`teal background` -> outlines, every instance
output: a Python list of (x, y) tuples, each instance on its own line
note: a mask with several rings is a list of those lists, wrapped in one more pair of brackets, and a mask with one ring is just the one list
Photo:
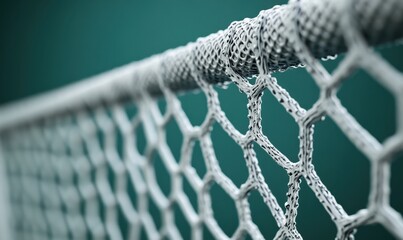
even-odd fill
[[(57, 88), (110, 69), (181, 45), (225, 28), (233, 21), (256, 16), (260, 10), (269, 8), (284, 1), (233, 0), (179, 1), (108, 1), (1, 1), (0, 9), (0, 105)], [(352, 214), (366, 206), (369, 189), (369, 162), (347, 139), (330, 118), (315, 126), (314, 161), (318, 174), (348, 213)], [(381, 142), (395, 132), (395, 106), (393, 97), (369, 75), (360, 69), (347, 80), (338, 93), (343, 105)], [(276, 146), (291, 159), (296, 160), (298, 152), (298, 128), (293, 120), (268, 92), (263, 97), (263, 130)], [(333, 239), (336, 232), (335, 226), (308, 186), (303, 180), (300, 196), (298, 227), (305, 239)], [(216, 153), (223, 171), (239, 186), (246, 178), (247, 172), (240, 148), (216, 125), (212, 133)], [(293, 69), (283, 73), (274, 73), (281, 85), (306, 108), (310, 107), (318, 97), (318, 90), (313, 81), (304, 69)], [(244, 132), (247, 127), (246, 97), (233, 86), (225, 90), (218, 88), (223, 109), (237, 128)], [(214, 185), (211, 190), (216, 220), (229, 235), (235, 230), (238, 223), (234, 204), (218, 185)], [(287, 174), (260, 149), (255, 147), (266, 179), (281, 204), (285, 203), (287, 187)], [(276, 224), (258, 194), (253, 192), (250, 197), (253, 218), (267, 238), (272, 238), (277, 230)], [(391, 206), (403, 213), (403, 196), (401, 184), (403, 180), (403, 159), (399, 158), (393, 163), (391, 185)], [(184, 108), (192, 122), (196, 124), (201, 122), (206, 112), (205, 98), (201, 95), (189, 94), (180, 97)], [(403, 46), (389, 46), (376, 50), (397, 68), (403, 71)], [(381, 226), (375, 225), (359, 229), (355, 239), (393, 239)], [(182, 139), (175, 123), (171, 122), (167, 129), (168, 141), (177, 159)], [(170, 193), (169, 176), (160, 161), (156, 160), (157, 173), (163, 192)], [(193, 161), (200, 175), (205, 172), (199, 148), (196, 143)], [(178, 210), (177, 221), (183, 231), (184, 236), (189, 236), (189, 227)], [(184, 187), (196, 207), (196, 196), (185, 181)], [(344, 56), (340, 55), (336, 61), (323, 63), (331, 71)], [(160, 222), (158, 211), (151, 203), (150, 209), (156, 222)], [(144, 148), (145, 143), (140, 141), (139, 147)], [(204, 238), (210, 239), (207, 233)]]

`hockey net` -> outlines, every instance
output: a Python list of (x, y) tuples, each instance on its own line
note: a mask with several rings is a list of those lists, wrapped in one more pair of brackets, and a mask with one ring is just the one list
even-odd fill
[[(252, 216), (248, 197), (251, 192), (257, 192), (269, 209), (278, 226), (275, 239), (302, 239), (296, 221), (301, 181), (305, 181), (337, 227), (337, 239), (352, 239), (357, 228), (372, 223), (380, 223), (396, 238), (403, 239), (403, 218), (389, 203), (391, 161), (403, 149), (403, 75), (378, 55), (371, 46), (393, 41), (403, 36), (403, 5), (401, 1), (373, 1), (367, 0), (345, 1), (309, 1), (301, 0), (261, 12), (256, 18), (235, 22), (227, 29), (185, 46), (124, 67), (67, 89), (3, 108), (1, 112), (1, 150), (5, 192), (8, 197), (4, 206), (13, 239), (141, 239), (183, 239), (175, 221), (174, 207), (178, 207), (190, 226), (192, 239), (202, 239), (206, 229), (217, 239), (241, 239), (249, 235), (252, 239), (264, 239)], [(331, 118), (351, 142), (367, 157), (371, 167), (371, 185), (368, 206), (354, 214), (349, 215), (323, 183), (315, 170), (312, 157), (313, 147), (313, 126), (325, 116)], [(356, 121), (338, 99), (337, 93), (343, 81), (357, 68), (365, 70), (396, 97), (397, 132), (382, 144)], [(299, 126), (299, 158), (291, 158), (283, 154), (262, 131), (261, 107), (263, 92), (272, 95)], [(220, 168), (220, 161), (230, 160), (216, 158), (211, 135), (213, 126), (222, 128), (242, 150), (249, 177), (238, 187)], [(303, 109), (270, 73), (291, 67), (304, 67), (312, 77), (320, 90), (320, 96), (310, 109)], [(222, 109), (214, 84), (235, 84), (248, 100), (247, 107), (249, 124), (246, 132), (238, 131)], [(270, 189), (264, 177), (255, 151), (257, 147), (262, 149), (289, 175), (287, 198), (284, 209)], [(219, 185), (230, 197), (235, 204), (239, 223), (235, 232), (229, 237), (217, 223), (212, 206), (210, 192), (211, 185)], [(199, 125), (192, 124), (182, 107), (177, 92), (186, 92), (197, 88), (206, 96), (208, 109), (203, 122)], [(178, 125), (183, 139), (179, 159), (175, 159), (166, 136), (166, 125), (173, 121)], [(154, 160), (158, 154), (170, 177), (170, 192), (166, 195), (158, 184)], [(317, 58), (336, 54), (345, 51), (345, 57), (333, 73), (329, 73)], [(192, 152), (196, 143), (200, 146), (206, 170), (204, 175), (199, 175), (192, 164)], [(183, 188), (183, 180), (189, 182), (197, 197), (197, 207), (192, 205)], [(148, 206), (151, 202), (156, 205), (161, 215), (161, 227), (156, 226)], [(145, 151), (138, 148), (141, 140), (137, 131), (144, 129)], [(166, 110), (162, 111), (158, 105), (161, 99), (166, 102)]]

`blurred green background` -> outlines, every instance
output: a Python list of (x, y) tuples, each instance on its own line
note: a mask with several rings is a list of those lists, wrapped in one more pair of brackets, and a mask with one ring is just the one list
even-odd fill
[[(1, 1), (0, 6), (0, 105), (61, 87), (121, 65), (179, 46), (227, 27), (232, 21), (256, 16), (260, 10), (269, 8), (284, 1), (239, 0), (169, 1), (121, 1), (21, 1)], [(330, 118), (315, 125), (314, 162), (319, 176), (350, 215), (366, 207), (369, 190), (369, 162), (348, 140)], [(343, 104), (378, 140), (383, 141), (395, 132), (395, 106), (393, 96), (377, 83), (374, 78), (360, 70), (355, 73), (345, 83), (338, 94)], [(296, 161), (298, 152), (298, 128), (293, 120), (268, 92), (263, 96), (263, 130), (276, 146), (291, 159)], [(336, 229), (330, 218), (303, 180), (298, 213), (298, 229), (306, 239), (334, 239)], [(215, 125), (212, 134), (217, 157), (223, 170), (238, 186), (247, 179), (247, 171), (241, 150), (225, 133), (219, 126)], [(281, 85), (306, 108), (311, 107), (318, 97), (318, 90), (312, 79), (304, 69), (293, 69), (283, 73), (274, 73)], [(247, 127), (246, 97), (233, 86), (225, 90), (218, 88), (223, 109), (237, 128), (244, 132)], [(215, 218), (227, 234), (232, 234), (238, 223), (235, 206), (223, 190), (215, 184), (211, 189)], [(287, 175), (262, 150), (255, 147), (267, 182), (282, 206), (286, 199)], [(259, 195), (253, 191), (250, 198), (253, 219), (268, 239), (272, 239), (277, 229), (274, 221)], [(403, 158), (393, 162), (391, 185), (391, 206), (403, 213), (403, 196), (401, 184), (403, 180)], [(203, 95), (188, 94), (180, 97), (185, 111), (194, 124), (200, 123), (206, 114), (206, 104)], [(403, 70), (403, 46), (389, 46), (376, 50), (397, 68)], [(380, 225), (359, 228), (356, 239), (394, 239)], [(177, 126), (172, 121), (167, 130), (168, 140), (174, 155), (178, 158), (182, 139)], [(169, 193), (169, 175), (164, 172), (162, 164), (156, 161), (158, 180), (164, 192)], [(205, 172), (199, 148), (196, 143), (193, 161), (199, 173)], [(190, 230), (180, 213), (176, 220), (180, 226), (186, 239)], [(329, 71), (333, 70), (342, 59), (342, 55), (335, 61), (323, 63)], [(192, 202), (196, 206), (196, 195), (192, 193), (189, 186), (184, 183)], [(159, 222), (158, 210), (150, 206), (155, 221)], [(210, 239), (207, 233), (204, 238)]]

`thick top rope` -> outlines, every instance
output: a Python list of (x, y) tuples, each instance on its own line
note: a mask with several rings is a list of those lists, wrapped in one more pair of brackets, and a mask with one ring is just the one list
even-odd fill
[[(261, 56), (268, 63), (267, 70), (272, 71), (281, 71), (291, 67), (298, 67), (300, 63), (291, 38), (287, 36), (289, 25), (283, 18), (291, 14), (293, 10), (291, 5), (281, 5), (268, 10), (261, 11), (258, 17), (233, 23), (227, 29), (198, 40), (184, 47), (180, 47), (152, 57), (120, 67), (64, 88), (14, 103), (8, 105), (0, 109), (0, 130), (34, 121), (52, 115), (57, 115), (79, 108), (97, 105), (112, 102), (122, 101), (131, 97), (138, 98), (145, 92), (156, 97), (161, 94), (161, 87), (167, 87), (174, 91), (184, 91), (198, 87), (192, 76), (190, 63), (194, 65), (207, 81), (212, 84), (222, 83), (230, 80), (226, 74), (222, 50), (225, 44), (229, 45), (227, 54), (229, 66), (238, 74), (244, 77), (249, 77), (258, 73), (252, 43), (254, 37), (259, 30), (263, 46)], [(314, 57), (320, 58), (342, 53), (347, 49), (342, 33), (340, 21), (343, 12), (338, 8), (339, 0), (301, 0), (298, 9), (299, 14), (295, 22), (299, 36)], [(353, 0), (351, 10), (357, 21), (362, 35), (370, 46), (393, 42), (403, 37), (403, 0)]]

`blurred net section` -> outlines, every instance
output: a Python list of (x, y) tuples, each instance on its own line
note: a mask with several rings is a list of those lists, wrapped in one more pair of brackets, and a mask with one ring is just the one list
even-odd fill
[[(264, 238), (251, 215), (249, 197), (252, 191), (260, 196), (269, 209), (278, 226), (275, 239), (302, 239), (296, 221), (301, 181), (306, 181), (338, 229), (336, 239), (352, 239), (357, 228), (372, 223), (380, 223), (397, 239), (403, 239), (403, 217), (389, 205), (389, 182), (391, 161), (403, 149), (403, 75), (373, 51), (370, 45), (397, 38), (402, 25), (392, 25), (401, 22), (402, 5), (400, 1), (330, 1), (332, 7), (314, 10), (306, 10), (305, 1), (291, 1), (289, 5), (262, 12), (257, 18), (234, 22), (227, 30), (182, 48), (151, 59), (146, 67), (133, 67), (136, 88), (133, 102), (123, 103), (107, 94), (60, 112), (39, 117), (1, 131), (2, 155), (6, 167), (12, 235), (18, 239), (185, 239), (175, 221), (178, 209), (189, 225), (192, 239), (201, 239), (208, 234), (218, 239)], [(351, 215), (347, 214), (316, 173), (312, 160), (314, 124), (326, 116), (330, 117), (347, 137), (371, 162), (371, 186), (368, 207)], [(343, 81), (357, 68), (365, 70), (394, 95), (396, 100), (397, 132), (383, 143), (379, 142), (348, 113), (336, 95)], [(299, 128), (300, 149), (298, 159), (291, 159), (278, 150), (262, 132), (261, 104), (264, 91), (271, 93), (295, 121)], [(320, 97), (310, 109), (303, 109), (271, 75), (272, 71), (298, 65), (306, 68), (320, 89)], [(213, 126), (223, 129), (242, 150), (248, 173), (248, 179), (238, 187), (221, 169), (212, 144), (211, 134)], [(212, 83), (235, 84), (248, 100), (247, 106), (249, 123), (246, 133), (238, 132), (221, 108), (217, 92)], [(289, 175), (286, 207), (281, 207), (262, 174), (255, 151), (256, 146), (262, 149)], [(210, 189), (217, 184), (235, 203), (239, 223), (234, 233), (227, 235), (216, 221), (212, 207)], [(193, 125), (182, 108), (176, 91), (191, 88), (198, 87), (206, 97), (208, 109), (204, 121), (199, 125)], [(166, 134), (166, 125), (175, 121), (182, 137), (179, 159), (175, 159)], [(315, 57), (336, 53), (341, 49), (347, 50), (344, 59), (331, 75)], [(193, 153), (196, 143), (200, 146), (206, 170), (201, 176), (192, 165)], [(114, 89), (103, 89), (115, 96), (128, 95), (126, 87), (133, 83), (129, 82)], [(185, 180), (197, 196), (197, 204), (192, 204), (182, 186)], [(168, 175), (164, 182), (159, 181), (159, 174), (155, 167), (156, 161), (161, 161)], [(158, 92), (162, 95), (167, 109), (162, 112), (158, 105)], [(151, 212), (151, 206), (156, 207), (159, 214), (157, 220)], [(361, 31), (362, 26), (374, 26), (373, 30)], [(191, 79), (184, 82), (167, 79)], [(318, 15), (303, 15), (304, 11)], [(377, 20), (369, 18), (366, 11)], [(227, 77), (231, 82), (222, 83)], [(224, 71), (226, 78), (220, 78)]]

